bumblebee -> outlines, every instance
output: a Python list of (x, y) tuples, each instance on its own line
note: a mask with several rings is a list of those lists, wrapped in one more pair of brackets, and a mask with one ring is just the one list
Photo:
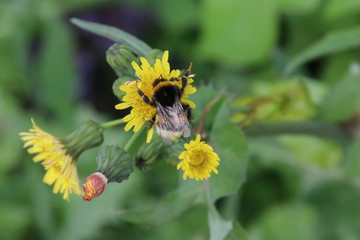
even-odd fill
[[(191, 112), (190, 106), (181, 102), (181, 98), (188, 83), (188, 78), (195, 76), (191, 71), (192, 63), (190, 66), (180, 78), (165, 79), (160, 77), (152, 82), (153, 92), (151, 99), (143, 93), (139, 87), (137, 87), (137, 93), (141, 96), (143, 101), (148, 104), (157, 109), (157, 113), (152, 119), (150, 123), (150, 128), (156, 125), (157, 132), (164, 140), (168, 144), (177, 137), (183, 136), (188, 138), (190, 135), (190, 125), (189, 121)], [(177, 86), (176, 82), (181, 82), (181, 87)]]

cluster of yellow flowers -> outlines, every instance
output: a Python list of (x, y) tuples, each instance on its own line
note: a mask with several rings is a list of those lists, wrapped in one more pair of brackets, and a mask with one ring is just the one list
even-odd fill
[[(183, 104), (191, 108), (195, 108), (195, 104), (186, 98), (197, 91), (191, 84), (193, 82), (192, 75), (186, 76), (186, 86), (182, 86), (183, 80), (179, 70), (170, 70), (170, 65), (168, 61), (169, 54), (166, 50), (161, 59), (157, 59), (153, 67), (145, 58), (140, 57), (141, 66), (132, 61), (132, 65), (139, 80), (128, 82), (120, 86), (120, 90), (124, 92), (123, 102), (116, 105), (115, 109), (124, 109), (132, 106), (131, 112), (123, 118), (123, 122), (127, 122), (125, 129), (127, 131), (131, 129), (135, 132), (139, 131), (146, 122), (152, 122), (149, 129), (146, 142), (150, 142), (153, 136), (154, 128), (158, 123), (154, 120), (158, 110), (155, 106), (144, 101), (144, 97), (151, 100), (155, 92), (155, 80), (167, 81), (182, 90), (179, 101)], [(61, 140), (42, 130), (33, 122), (33, 127), (30, 132), (20, 133), (21, 139), (25, 142), (24, 147), (28, 149), (28, 153), (37, 155), (32, 159), (36, 162), (41, 162), (46, 171), (43, 181), (49, 185), (54, 184), (53, 193), (62, 193), (64, 199), (68, 200), (70, 193), (82, 194), (79, 184), (79, 180), (76, 167), (76, 160), (77, 156), (72, 156), (64, 144)], [(185, 150), (178, 156), (182, 161), (177, 165), (177, 169), (183, 169), (183, 179), (189, 178), (199, 180), (203, 180), (209, 178), (211, 172), (218, 173), (216, 168), (219, 164), (219, 157), (208, 144), (201, 140), (199, 133), (195, 140), (191, 140), (189, 144), (184, 144)], [(91, 189), (95, 189), (93, 185), (93, 179), (88, 178), (84, 185), (84, 190)], [(99, 194), (99, 191), (89, 191), (85, 194), (87, 199), (92, 199), (94, 194)], [(102, 192), (104, 188), (103, 184), (101, 188)]]

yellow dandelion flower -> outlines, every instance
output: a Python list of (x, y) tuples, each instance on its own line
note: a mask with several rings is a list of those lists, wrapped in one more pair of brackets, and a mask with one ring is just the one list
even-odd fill
[(24, 142), (24, 148), (27, 148), (28, 153), (37, 155), (33, 159), (34, 162), (41, 162), (46, 171), (43, 180), (45, 183), (50, 185), (54, 184), (53, 191), (55, 194), (59, 193), (63, 194), (63, 199), (68, 200), (71, 193), (82, 194), (82, 192), (79, 186), (79, 179), (77, 171), (75, 159), (67, 153), (63, 143), (57, 138), (39, 128), (32, 119), (33, 128), (29, 130), (31, 132), (26, 132), (20, 133), (21, 138)]
[(203, 180), (209, 178), (211, 172), (218, 173), (218, 171), (216, 168), (219, 164), (220, 159), (217, 154), (213, 152), (213, 148), (207, 144), (203, 141), (201, 141), (200, 135), (198, 134), (195, 140), (191, 140), (189, 144), (185, 142), (184, 146), (186, 150), (179, 155), (179, 159), (183, 160), (177, 165), (177, 169), (181, 168), (184, 172), (183, 179), (186, 180), (188, 176), (189, 178), (199, 180)]
[[(183, 89), (180, 99), (180, 103), (187, 105), (191, 108), (195, 108), (195, 104), (187, 99), (188, 96), (196, 92), (196, 88), (190, 85), (193, 81), (192, 74), (185, 76), (186, 78), (187, 82), (185, 87), (182, 86), (181, 78), (184, 76), (180, 76), (180, 70), (170, 70), (170, 65), (168, 61), (169, 52), (165, 51), (161, 59), (156, 59), (154, 66), (150, 66), (149, 62), (143, 57), (140, 58), (141, 66), (134, 62), (132, 64), (136, 74), (140, 80), (130, 81), (120, 86), (120, 90), (126, 93), (122, 99), (123, 103), (118, 104), (114, 107), (119, 110), (124, 108), (133, 107), (130, 113), (122, 119), (126, 122), (125, 131), (132, 129), (135, 132), (139, 131), (145, 122), (149, 121), (153, 122), (148, 132), (147, 142), (150, 142), (153, 134), (153, 127), (157, 125), (157, 120), (156, 118), (158, 109), (154, 104), (150, 104), (143, 99), (145, 98), (152, 102), (154, 93), (162, 86), (176, 86), (180, 89)], [(145, 96), (140, 96), (140, 92)], [(157, 80), (158, 82), (154, 84)]]

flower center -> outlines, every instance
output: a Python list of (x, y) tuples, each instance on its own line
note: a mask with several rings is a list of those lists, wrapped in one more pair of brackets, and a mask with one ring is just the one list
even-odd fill
[(191, 155), (191, 162), (190, 160), (189, 165), (191, 165), (195, 167), (201, 165), (204, 161), (206, 157), (206, 153), (202, 151), (198, 150), (195, 150)]

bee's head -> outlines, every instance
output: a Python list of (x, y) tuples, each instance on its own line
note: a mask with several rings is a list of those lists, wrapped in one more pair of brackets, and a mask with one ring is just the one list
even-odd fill
[(160, 88), (155, 92), (154, 96), (155, 100), (161, 104), (163, 106), (173, 106), (176, 100), (178, 100), (180, 97), (180, 90), (178, 86), (174, 85), (167, 85), (169, 86), (164, 86)]

